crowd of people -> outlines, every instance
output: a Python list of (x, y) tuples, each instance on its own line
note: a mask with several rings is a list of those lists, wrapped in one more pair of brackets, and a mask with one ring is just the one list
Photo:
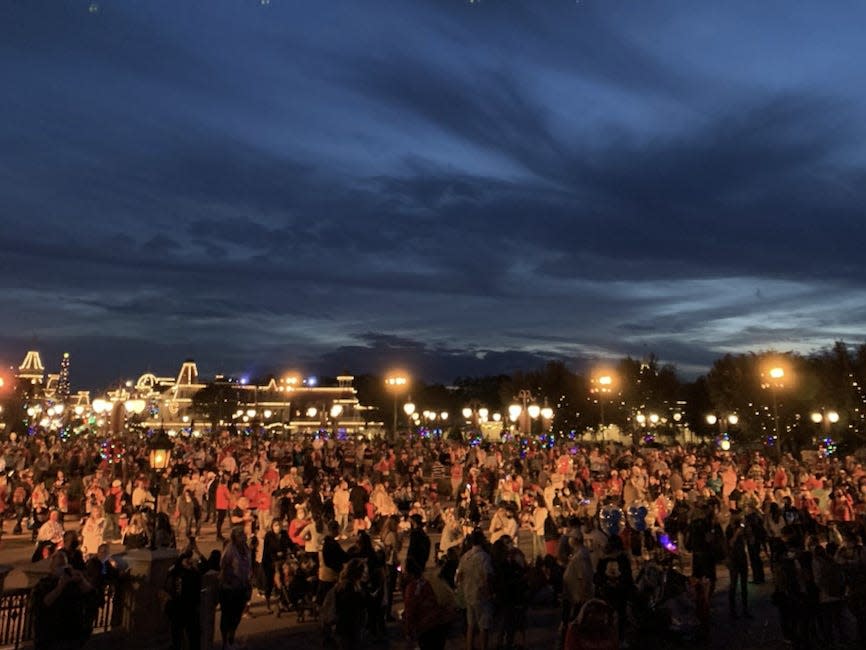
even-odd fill
[[(712, 447), (655, 446), (639, 447), (566, 441), (552, 445), (409, 438), (399, 442), (319, 436), (285, 440), (221, 434), (212, 438), (178, 438), (171, 467), (158, 481), (148, 467), (146, 442), (131, 443), (120, 453), (105, 454), (105, 441), (67, 440), (40, 434), (5, 443), (0, 456), (0, 519), (14, 534), (29, 529), (36, 546), (33, 559), (51, 557), (62, 580), (65, 539), (72, 530), (83, 562), (106, 554), (106, 545), (178, 547), (183, 550), (174, 569), (168, 609), (177, 643), (197, 633), (184, 625), (203, 570), (220, 571), (221, 638), (228, 649), (255, 588), (264, 595), (267, 611), (318, 617), (326, 637), (343, 649), (384, 638), (387, 624), (401, 615), (406, 634), (422, 648), (439, 648), (462, 620), (468, 649), (525, 645), (528, 608), (538, 604), (560, 607), (563, 648), (618, 647), (649, 631), (706, 635), (718, 566), (726, 566), (730, 577), (727, 617), (751, 617), (748, 583), (771, 582), (784, 637), (798, 647), (838, 642), (844, 616), (856, 620), (859, 639), (866, 640), (866, 557), (862, 540), (866, 514), (866, 473), (856, 457), (775, 455), (774, 450), (735, 453)], [(195, 542), (209, 523), (224, 548), (213, 557), (199, 557)]]

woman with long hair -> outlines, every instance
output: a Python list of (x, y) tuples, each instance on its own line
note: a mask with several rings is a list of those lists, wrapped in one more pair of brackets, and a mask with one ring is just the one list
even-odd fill
[(261, 565), (264, 581), (263, 588), (268, 612), (272, 611), (270, 602), (275, 583), (275, 575), (278, 567), (287, 557), (291, 542), (279, 519), (273, 519), (268, 532), (264, 535)]
[(127, 550), (136, 549), (147, 548), (149, 541), (149, 537), (142, 513), (135, 513), (132, 517), (129, 524), (125, 528), (123, 535), (122, 542), (125, 546)]
[(103, 542), (106, 520), (101, 506), (97, 505), (92, 507), (90, 512), (87, 517), (81, 532), (82, 536), (82, 553), (87, 557), (96, 554), (100, 546)]
[(336, 613), (334, 631), (338, 644), (339, 650), (355, 650), (362, 647), (363, 631), (365, 627), (366, 597), (362, 584), (366, 569), (364, 561), (359, 558), (354, 558), (344, 566), (337, 584), (334, 588)]
[(219, 599), (221, 610), (220, 628), (223, 650), (229, 650), (235, 646), (235, 635), (245, 608), (251, 596), (252, 558), (245, 534), (241, 528), (232, 528), (229, 540), (226, 545), (220, 563), (220, 578)]

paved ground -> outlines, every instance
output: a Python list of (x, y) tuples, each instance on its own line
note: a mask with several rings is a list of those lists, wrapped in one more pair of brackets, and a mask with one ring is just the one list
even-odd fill
[[(712, 601), (712, 620), (710, 637), (707, 643), (674, 643), (655, 640), (651, 643), (645, 639), (629, 639), (631, 647), (673, 648), (696, 647), (724, 650), (774, 650), (789, 647), (782, 640), (776, 609), (771, 603), (772, 584), (749, 585), (749, 597), (754, 618), (733, 620), (728, 617), (727, 596), (728, 578), (726, 570), (720, 566), (718, 587)], [(284, 613), (279, 617), (266, 611), (264, 600), (257, 592), (250, 607), (252, 617), (244, 618), (238, 631), (238, 638), (250, 650), (270, 650), (289, 648), (322, 647), (322, 637), (316, 623), (298, 623), (295, 613)], [(558, 618), (555, 609), (548, 607), (530, 609), (526, 643), (527, 648), (554, 648)], [(28, 562), (33, 549), (29, 534), (17, 536), (6, 534), (0, 544), (0, 564), (22, 565)], [(399, 624), (393, 623), (388, 626), (386, 638), (379, 642), (370, 644), (371, 648), (401, 648), (408, 647)], [(218, 547), (213, 528), (206, 525), (199, 540), (199, 546), (204, 554)], [(447, 644), (448, 649), (464, 648), (461, 628), (456, 623)], [(521, 545), (528, 552), (528, 535), (522, 535)], [(846, 620), (848, 634), (854, 621)], [(112, 550), (120, 553), (121, 546)]]

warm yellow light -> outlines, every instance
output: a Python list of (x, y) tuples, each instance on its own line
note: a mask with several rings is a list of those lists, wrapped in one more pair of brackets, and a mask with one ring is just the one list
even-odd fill
[(541, 415), (543, 419), (548, 420), (552, 419), (553, 415), (553, 409), (550, 407), (545, 407), (541, 409)]
[(61, 415), (64, 411), (64, 405), (62, 404), (56, 404), (54, 407), (55, 412), (57, 415)]
[(411, 417), (415, 412), (416, 408), (415, 404), (411, 402), (407, 402), (403, 407), (404, 412), (407, 416)]
[(731, 446), (731, 444), (729, 440), (728, 439), (724, 439), (720, 442), (720, 446), (723, 451), (729, 451)]
[(512, 422), (516, 421), (522, 412), (522, 407), (518, 404), (511, 404), (508, 408), (509, 417)]
[(779, 367), (773, 367), (769, 372), (769, 376), (774, 379), (780, 379), (785, 376), (785, 372), (783, 368)]
[(441, 420), (446, 421), (448, 420), (449, 414), (449, 413), (444, 411), (440, 413), (439, 416)]
[(502, 418), (502, 415), (499, 413), (497, 412), (493, 414), (492, 419), (496, 422), (500, 422)]
[(106, 412), (111, 409), (111, 403), (103, 399), (95, 399), (92, 404), (92, 408), (94, 412), (98, 414)]
[(653, 413), (654, 414), (650, 414), (649, 419), (652, 424), (657, 424), (659, 421), (659, 417), (657, 414)]
[(246, 415), (251, 418), (255, 416), (256, 414), (256, 410), (254, 409), (249, 409), (246, 411)]
[(311, 407), (307, 409), (306, 414), (308, 418), (313, 418), (317, 416), (318, 411), (315, 407)]
[(471, 418), (472, 414), (472, 409), (468, 407), (466, 407), (462, 409), (462, 414), (465, 419), (467, 419)]
[(84, 412), (84, 407), (80, 405), (79, 405), (74, 408), (74, 412), (77, 416), (81, 416)]
[(830, 423), (836, 423), (839, 421), (840, 417), (838, 413), (834, 411), (829, 411), (826, 416)]
[(644, 425), (646, 422), (646, 417), (643, 413), (639, 413), (635, 416), (635, 419), (640, 425)]
[(528, 406), (527, 411), (529, 415), (532, 419), (536, 419), (539, 417), (541, 409), (538, 405), (534, 404)]
[(393, 388), (397, 388), (405, 386), (408, 384), (408, 378), (403, 375), (392, 375), (385, 378), (385, 383), (388, 387)]
[(810, 417), (813, 422), (817, 424), (821, 422), (823, 418), (822, 414), (818, 412), (813, 412)]
[(707, 414), (706, 419), (707, 423), (711, 425), (715, 425), (717, 423), (718, 419), (716, 415), (712, 414)]
[(478, 409), (478, 413), (479, 415), (482, 419), (486, 419), (489, 415), (489, 411), (486, 407), (482, 407)]
[(610, 386), (613, 382), (613, 380), (611, 376), (607, 375), (603, 375), (598, 378), (598, 383), (603, 386)]
[(263, 411), (263, 416), (266, 418), (270, 418), (272, 415), (272, 411), (268, 409), (267, 409)]
[(334, 419), (338, 418), (343, 412), (343, 406), (340, 404), (334, 404), (330, 410), (330, 418)]
[(733, 425), (737, 425), (739, 420), (738, 415), (734, 414), (730, 414), (727, 418), (729, 424)]

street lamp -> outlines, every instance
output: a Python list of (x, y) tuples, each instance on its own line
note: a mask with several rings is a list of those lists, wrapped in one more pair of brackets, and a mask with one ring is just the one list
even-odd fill
[(171, 454), (174, 446), (164, 428), (160, 428), (158, 432), (153, 435), (149, 443), (149, 461), (151, 469), (154, 473), (154, 482), (152, 487), (152, 491), (154, 496), (154, 504), (153, 533), (151, 537), (151, 550), (156, 550), (156, 517), (159, 511), (158, 509), (161, 475), (170, 464)]
[(408, 387), (409, 381), (408, 377), (402, 374), (398, 374), (394, 373), (385, 378), (385, 387), (393, 393), (393, 424), (392, 435), (396, 437), (397, 429), (397, 403), (398, 395)]
[(838, 422), (840, 418), (838, 412), (832, 410), (826, 411), (814, 411), (810, 417), (815, 424), (823, 424), (822, 428), (825, 441), (830, 438), (830, 425)]
[(602, 435), (604, 435), (605, 422), (604, 411), (604, 405), (606, 400), (613, 391), (615, 382), (614, 375), (608, 372), (598, 372), (591, 380), (591, 385), (590, 392), (597, 395), (597, 399), (600, 409), (600, 426), (602, 430)]
[[(527, 389), (521, 389), (515, 397), (516, 400), (520, 400), (521, 404), (515, 403), (509, 406), (509, 414), (512, 420), (516, 422), (519, 416), (523, 416), (523, 422), (521, 428), (525, 435), (531, 434), (531, 418), (537, 418), (541, 409), (536, 405), (528, 405), (534, 398), (531, 392)], [(535, 413), (534, 417), (531, 412)]]
[(785, 369), (779, 365), (774, 365), (767, 370), (761, 385), (762, 389), (770, 389), (772, 397), (772, 402), (774, 422), (774, 428), (776, 444), (778, 449), (777, 453), (780, 459), (782, 455), (782, 443), (779, 419), (777, 393), (778, 389), (784, 388), (784, 381), (786, 374)]
[(725, 423), (735, 426), (739, 423), (739, 418), (737, 414), (731, 413), (725, 416), (718, 415), (714, 413), (706, 414), (706, 422), (711, 425), (718, 424), (719, 434), (719, 446), (724, 451), (729, 451), (731, 446), (730, 438), (726, 430)]

